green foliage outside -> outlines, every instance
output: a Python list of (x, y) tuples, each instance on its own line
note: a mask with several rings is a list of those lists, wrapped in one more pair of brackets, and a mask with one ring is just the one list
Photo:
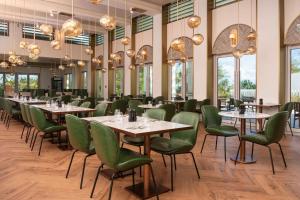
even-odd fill
[(229, 76), (227, 71), (225, 70), (223, 66), (219, 66), (218, 69), (218, 96), (224, 98), (230, 98), (231, 96), (231, 90), (233, 90), (233, 84), (232, 84), (229, 82), (230, 76)]
[(145, 78), (146, 78), (145, 73), (146, 71), (144, 67), (139, 67), (139, 75), (138, 79), (139, 83), (138, 88), (139, 86), (139, 94), (142, 95), (146, 95), (146, 91)]
[[(300, 76), (300, 49), (293, 49), (291, 53), (291, 75), (298, 76), (296, 77)], [(294, 93), (291, 91), (292, 92), (291, 97), (291, 101), (298, 102), (300, 102), (300, 94), (298, 93)], [(299, 88), (299, 87), (291, 85), (291, 90)]]
[(241, 84), (240, 87), (242, 89), (256, 89), (256, 84), (249, 80), (242, 80), (240, 84)]
[(115, 72), (115, 93), (117, 96), (121, 96), (121, 93), (123, 93), (122, 89), (123, 75), (123, 70), (121, 67), (120, 69), (116, 69)]

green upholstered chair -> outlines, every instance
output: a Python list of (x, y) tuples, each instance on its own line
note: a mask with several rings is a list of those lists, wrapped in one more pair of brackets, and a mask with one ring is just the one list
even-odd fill
[(153, 97), (149, 96), (145, 97), (143, 100), (143, 104), (148, 104), (149, 101), (151, 101), (152, 103)]
[(164, 97), (162, 96), (157, 96), (159, 97), (155, 97), (153, 100), (153, 101), (155, 104), (159, 104), (160, 100), (163, 104), (164, 100)]
[(183, 111), (190, 112), (196, 112), (197, 100), (195, 99), (189, 99), (191, 100), (187, 100), (184, 104), (183, 109)]
[(6, 115), (5, 114), (4, 122), (7, 128), (9, 128), (10, 124), (12, 118), (19, 118), (21, 114), (20, 110), (18, 110), (14, 108), (13, 109), (13, 104), (10, 100), (6, 100), (5, 98), (4, 103), (4, 111)]
[(66, 174), (66, 178), (68, 178), (69, 173), (73, 160), (75, 153), (79, 151), (85, 154), (86, 154), (83, 164), (81, 179), (80, 185), (80, 189), (82, 189), (83, 180), (84, 176), (86, 161), (87, 158), (95, 154), (95, 149), (91, 141), (91, 137), (87, 123), (81, 119), (73, 115), (68, 114), (64, 117), (66, 118), (66, 123), (68, 132), (68, 136), (70, 144), (74, 149), (71, 158), (68, 169)]
[(91, 106), (91, 102), (87, 101), (85, 102), (83, 102), (80, 106), (80, 107), (85, 108), (89, 108)]
[(170, 134), (170, 139), (162, 137), (153, 137), (151, 140), (151, 150), (161, 154), (170, 156), (171, 164), (171, 190), (173, 191), (174, 187), (173, 186), (173, 157), (176, 170), (176, 164), (175, 155), (182, 154), (191, 154), (194, 163), (198, 178), (200, 177), (198, 170), (192, 150), (196, 143), (198, 133), (199, 121), (199, 114), (190, 112), (180, 112), (173, 117), (171, 121), (177, 123), (190, 125), (194, 128), (186, 130), (177, 131)]
[(292, 102), (288, 102), (283, 106), (281, 107), (280, 111), (287, 111), (288, 113), (288, 118), (287, 122), (289, 126), (292, 136), (293, 136), (293, 132), (291, 126), (290, 120), (293, 109), (293, 104)]
[(117, 100), (112, 103), (111, 110), (111, 114), (114, 114), (116, 109), (119, 109), (123, 114), (126, 113), (126, 112), (128, 105), (126, 101), (127, 100), (123, 100), (121, 99), (122, 100)]
[(23, 136), (23, 135), (26, 128), (27, 128), (27, 132), (28, 130), (31, 126), (29, 122), (28, 123), (27, 115), (25, 110), (25, 106), (22, 102), (20, 105), (21, 114), (24, 125), (22, 130), (21, 137), (22, 140)]
[(72, 99), (71, 95), (65, 95), (61, 96), (61, 101), (65, 103), (66, 104), (70, 103), (71, 101), (71, 97)]
[(0, 118), (2, 122), (2, 120), (5, 112), (4, 109), (4, 100), (5, 102), (4, 98), (0, 97), (0, 110), (1, 114)]
[(207, 105), (202, 107), (202, 111), (204, 124), (205, 132), (206, 132), (204, 140), (202, 145), (201, 152), (202, 153), (205, 144), (206, 138), (208, 135), (217, 137), (216, 138), (216, 142), (215, 149), (217, 148), (217, 143), (219, 135), (220, 136), (224, 137), (224, 157), (226, 162), (226, 138), (229, 137), (237, 136), (240, 134), (239, 133), (238, 129), (232, 126), (222, 125), (222, 117), (218, 114), (218, 110), (215, 106), (209, 105)]
[(196, 112), (200, 113), (201, 115), (202, 113), (201, 109), (202, 107), (202, 106), (206, 105), (210, 105), (210, 99), (203, 99), (205, 100), (198, 101), (197, 108), (196, 107)]
[(80, 102), (79, 100), (75, 100), (71, 102), (70, 105), (73, 106), (78, 106)]
[[(98, 169), (90, 197), (92, 198), (99, 174), (104, 165), (113, 170), (113, 174), (111, 178), (111, 182), (109, 194), (109, 199), (111, 199), (111, 196), (114, 178), (117, 173), (125, 171), (132, 170), (133, 182), (134, 186), (134, 168), (136, 168), (145, 165), (149, 165), (151, 172), (155, 188), (156, 184), (151, 164), (152, 159), (147, 156), (139, 154), (131, 150), (124, 148), (120, 148), (118, 140), (116, 135), (111, 128), (105, 126), (100, 123), (95, 122), (91, 122), (91, 134), (93, 139), (93, 143), (95, 147), (96, 153), (100, 160), (101, 164)], [(158, 200), (158, 193), (157, 198)]]
[(32, 131), (32, 136), (30, 144), (30, 148), (31, 147), (34, 136), (35, 129), (32, 119), (30, 111), (30, 106), (28, 104), (24, 104), (25, 113), (27, 118), (27, 122), (29, 123), (29, 129), (27, 130), (26, 139), (25, 137), (25, 142), (27, 143), (31, 133)]
[(107, 114), (108, 108), (108, 104), (106, 103), (102, 103), (98, 104), (95, 108), (96, 110), (94, 114), (95, 117), (100, 116), (106, 116)]
[(58, 125), (52, 122), (46, 120), (44, 113), (40, 109), (36, 107), (30, 106), (30, 113), (34, 126), (37, 130), (32, 144), (31, 150), (33, 150), (36, 140), (37, 137), (39, 133), (45, 133), (41, 135), (41, 140), (38, 155), (40, 155), (41, 151), (42, 145), (45, 135), (54, 134), (52, 133), (56, 132), (60, 133), (62, 131), (66, 130), (66, 127), (62, 126), (63, 125)]
[(134, 109), (137, 113), (138, 116), (142, 116), (143, 112), (144, 114), (144, 109), (137, 106), (142, 105), (142, 102), (138, 100), (130, 100), (128, 103), (128, 105), (130, 109)]
[[(288, 113), (287, 111), (283, 111), (275, 114), (271, 117), (269, 119), (266, 124), (264, 131), (263, 131), (258, 134), (249, 134), (241, 136), (241, 140), (240, 141), (252, 142), (252, 152), (251, 156), (253, 160), (253, 152), (254, 144), (256, 144), (267, 147), (268, 148), (271, 160), (273, 174), (275, 174), (274, 166), (271, 147), (269, 145), (276, 143), (279, 147), (281, 152), (282, 157), (285, 167), (287, 167), (284, 155), (280, 143), (279, 143), (283, 136), (285, 132), (286, 127), (286, 123), (288, 119)], [(236, 157), (236, 161), (237, 159), (240, 150), (241, 142), (240, 143), (237, 153)]]
[(163, 109), (167, 112), (166, 113), (165, 121), (171, 121), (172, 117), (174, 116), (176, 112), (176, 108), (175, 104), (162, 104), (164, 105), (160, 105), (159, 108)]

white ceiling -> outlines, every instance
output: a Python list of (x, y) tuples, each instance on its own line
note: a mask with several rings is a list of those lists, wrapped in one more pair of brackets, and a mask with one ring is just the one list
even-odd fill
[[(55, 11), (71, 14), (71, 6), (72, 0), (0, 0), (0, 18), (2, 19), (11, 20), (19, 22), (33, 22), (34, 18), (40, 23), (46, 21), (46, 12)], [(77, 19), (84, 21), (85, 26), (85, 30), (94, 31), (94, 25), (95, 21), (98, 21), (101, 16), (107, 14), (107, 6), (108, 0), (104, 0), (100, 5), (95, 5), (90, 3), (89, 0), (74, 0), (74, 14)], [(129, 12), (130, 8), (137, 8), (142, 9), (147, 11), (143, 14), (154, 15), (161, 12), (161, 3), (165, 4), (172, 0), (127, 0), (127, 15), (128, 19), (131, 16)], [(125, 8), (125, 0), (110, 0), (110, 15), (116, 15), (118, 25), (124, 26)], [(56, 17), (52, 17), (52, 18), (48, 16), (48, 23), (55, 25), (56, 23)], [(64, 16), (59, 16), (59, 24), (61, 25), (68, 17)], [(97, 32), (105, 32), (98, 23)], [(34, 17), (34, 11), (36, 11), (36, 17)], [(89, 26), (92, 21), (93, 26)]]

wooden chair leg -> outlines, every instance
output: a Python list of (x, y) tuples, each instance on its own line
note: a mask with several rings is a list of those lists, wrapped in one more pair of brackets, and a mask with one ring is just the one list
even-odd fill
[(268, 146), (267, 147), (269, 150), (270, 157), (271, 161), (272, 169), (273, 174), (275, 174), (274, 165), (273, 159), (272, 152), (271, 148)]
[(93, 186), (90, 196), (91, 199), (93, 196), (93, 195), (97, 182), (99, 175), (100, 172), (103, 167), (103, 164), (99, 166), (97, 172), (94, 182)]
[(206, 140), (206, 139), (208, 135), (209, 134), (206, 134), (201, 148), (201, 152), (199, 153), (202, 153)]
[(70, 171), (73, 160), (75, 153), (79, 150), (75, 150), (72, 154), (70, 162), (68, 168), (66, 175), (66, 178), (68, 178), (69, 172)]
[(284, 154), (282, 150), (281, 144), (279, 143), (277, 143), (280, 149), (282, 157), (285, 167), (286, 169), (287, 167), (287, 166)]

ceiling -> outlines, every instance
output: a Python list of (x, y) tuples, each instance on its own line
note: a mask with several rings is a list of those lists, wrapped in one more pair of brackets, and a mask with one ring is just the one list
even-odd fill
[[(19, 22), (28, 22), (32, 23), (35, 18), (37, 23), (42, 23), (46, 21), (46, 13), (54, 12), (55, 13), (66, 13), (71, 15), (72, 11), (71, 7), (72, 3), (72, 0), (0, 0), (0, 18), (2, 19), (11, 20)], [(104, 0), (100, 5), (95, 5), (90, 3), (89, 0), (74, 0), (74, 14), (77, 19), (83, 20), (84, 28), (85, 30), (92, 29), (89, 31), (94, 31), (94, 26), (89, 26), (90, 23), (94, 24), (96, 20), (98, 22), (101, 16), (107, 14), (107, 8), (108, 0)], [(132, 8), (138, 8), (146, 11), (143, 13), (134, 13), (134, 17), (141, 14), (152, 15), (157, 14), (161, 12), (161, 5), (169, 2), (172, 0), (127, 0), (127, 4), (126, 15), (128, 19), (130, 16), (129, 10)], [(119, 26), (124, 26), (125, 12), (125, 0), (109, 0), (110, 10), (110, 15), (116, 15), (117, 22)], [(48, 16), (47, 20), (49, 24), (56, 25), (56, 16), (52, 17)], [(69, 17), (59, 15), (59, 26)], [(99, 22), (98, 25), (97, 32), (105, 32), (105, 30), (100, 27)]]

